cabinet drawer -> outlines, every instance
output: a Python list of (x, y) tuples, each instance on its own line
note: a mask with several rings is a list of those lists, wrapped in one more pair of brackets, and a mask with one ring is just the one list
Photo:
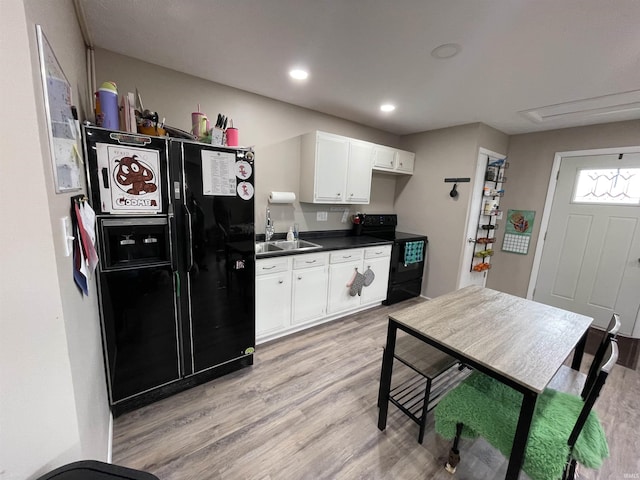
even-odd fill
[(278, 258), (264, 259), (256, 261), (256, 275), (262, 275), (266, 274), (282, 272), (286, 271), (290, 269), (290, 257), (282, 257)]
[(298, 255), (293, 258), (293, 267), (295, 270), (326, 265), (328, 263), (328, 259), (329, 255), (326, 253), (320, 253), (318, 254), (310, 254)]
[(383, 245), (381, 246), (373, 247), (369, 247), (365, 248), (364, 253), (364, 258), (368, 259), (381, 257), (390, 256), (391, 252), (391, 245)]
[(342, 250), (330, 253), (330, 263), (333, 264), (349, 262), (354, 261), (361, 260), (363, 257), (364, 249), (350, 249), (346, 250)]

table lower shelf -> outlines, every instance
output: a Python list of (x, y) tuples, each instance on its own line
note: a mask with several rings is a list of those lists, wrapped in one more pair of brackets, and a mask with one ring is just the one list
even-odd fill
[[(428, 383), (428, 379), (421, 375), (417, 374), (413, 374), (408, 378), (404, 379), (397, 385), (392, 387), (389, 394), (389, 401), (397, 407), (410, 418), (420, 425), (422, 421), (426, 390)], [(427, 412), (431, 411), (437, 404), (442, 396), (448, 391), (456, 386), (471, 373), (471, 369), (458, 363), (452, 366), (437, 377), (431, 381), (427, 408)]]

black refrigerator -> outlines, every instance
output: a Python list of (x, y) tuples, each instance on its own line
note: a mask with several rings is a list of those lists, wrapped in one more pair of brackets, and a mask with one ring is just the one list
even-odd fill
[(96, 234), (100, 261), (96, 275), (108, 392), (113, 413), (117, 415), (235, 370), (252, 364), (255, 341), (255, 305), (254, 154), (250, 149), (224, 148), (185, 140), (137, 135), (85, 126), (83, 130), (90, 201), (96, 213)]

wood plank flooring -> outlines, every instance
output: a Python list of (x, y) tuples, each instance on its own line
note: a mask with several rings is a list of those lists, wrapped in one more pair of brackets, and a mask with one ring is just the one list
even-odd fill
[[(212, 479), (228, 480), (243, 479), (270, 480), (319, 479), (389, 479), (484, 480), (504, 478), (507, 464), (503, 457), (482, 440), (461, 442), (462, 462), (454, 476), (442, 469), (451, 444), (433, 433), (432, 413), (423, 445), (417, 443), (418, 426), (391, 404), (386, 432), (377, 430), (377, 394), (383, 346), (386, 338), (387, 317), (390, 313), (423, 300), (414, 299), (388, 307), (378, 307), (258, 347), (253, 366), (212, 381), (117, 418), (114, 425), (113, 463), (151, 472), (163, 480)], [(637, 453), (640, 449), (640, 373), (617, 365), (595, 406), (607, 433), (612, 455), (598, 472), (580, 468), (579, 478), (585, 480), (625, 478), (640, 478), (640, 460)], [(587, 355), (583, 363), (587, 366), (592, 358)]]

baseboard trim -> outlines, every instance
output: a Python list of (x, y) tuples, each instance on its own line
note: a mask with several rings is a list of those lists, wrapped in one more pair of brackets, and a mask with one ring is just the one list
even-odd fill
[(113, 443), (113, 431), (114, 419), (113, 414), (111, 411), (109, 414), (109, 421), (108, 434), (107, 457), (106, 462), (108, 463), (112, 463)]

